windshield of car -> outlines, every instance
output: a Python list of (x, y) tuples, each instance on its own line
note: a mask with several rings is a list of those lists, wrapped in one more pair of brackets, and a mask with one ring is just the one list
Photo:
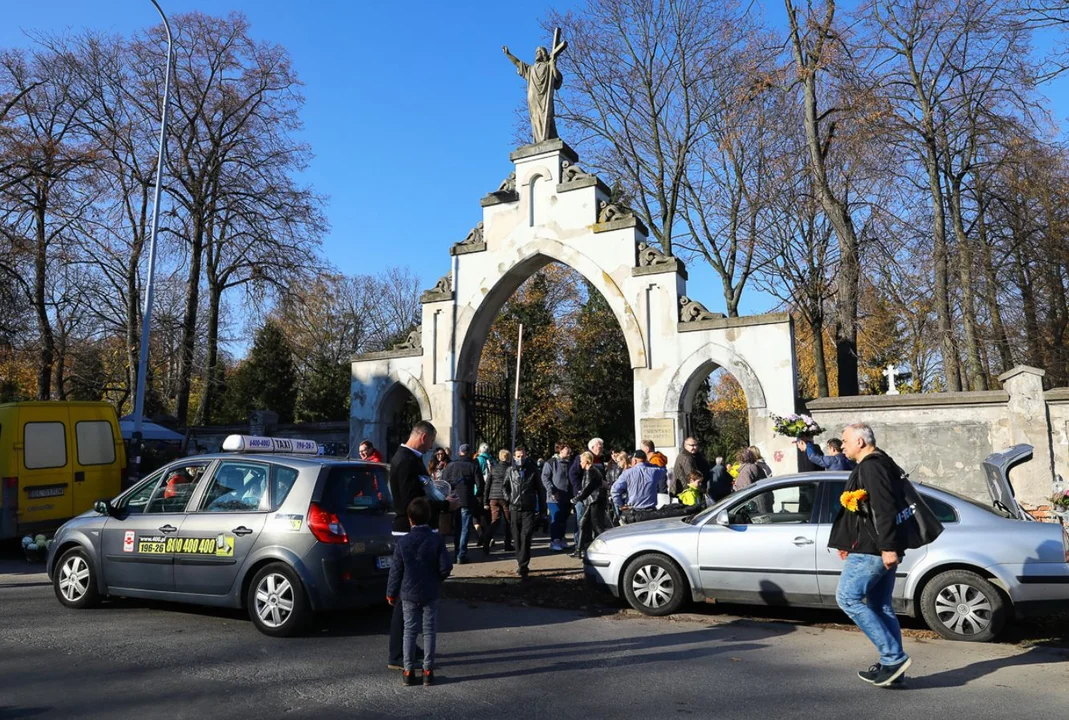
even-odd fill
[(330, 467), (323, 495), (323, 503), (326, 509), (333, 513), (354, 512), (383, 511), (392, 508), (392, 498), (389, 487), (387, 469), (382, 467), (353, 463), (355, 464), (340, 464)]

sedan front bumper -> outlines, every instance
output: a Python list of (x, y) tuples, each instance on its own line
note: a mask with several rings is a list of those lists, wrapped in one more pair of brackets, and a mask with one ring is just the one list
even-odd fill
[(583, 560), (585, 582), (589, 586), (610, 593), (615, 597), (619, 597), (618, 567), (621, 559), (605, 555), (594, 555), (587, 553)]

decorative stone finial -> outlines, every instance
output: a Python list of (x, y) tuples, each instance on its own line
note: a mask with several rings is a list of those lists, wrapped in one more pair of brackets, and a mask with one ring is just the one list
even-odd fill
[(679, 300), (680, 311), (679, 318), (680, 322), (684, 323), (688, 323), (724, 318), (724, 314), (710, 312), (703, 304), (686, 296), (681, 296)]
[(406, 338), (403, 342), (394, 345), (393, 349), (398, 350), (422, 350), (422, 324), (416, 326), (413, 330), (409, 332)]
[(638, 267), (651, 267), (671, 264), (673, 259), (666, 255), (657, 248), (650, 245), (646, 242), (640, 242), (638, 245)]
[(473, 245), (485, 242), (484, 241), (484, 224), (481, 220), (468, 234), (460, 244), (465, 245)]
[(585, 172), (581, 167), (568, 161), (562, 162), (562, 184), (567, 184), (594, 177), (589, 173)]
[(500, 185), (496, 192), (497, 193), (508, 194), (512, 194), (516, 192), (516, 176), (515, 172), (511, 172), (508, 176)]
[(619, 220), (626, 220), (634, 217), (633, 211), (629, 208), (623, 205), (604, 201), (600, 201), (599, 208), (598, 223), (607, 223)]

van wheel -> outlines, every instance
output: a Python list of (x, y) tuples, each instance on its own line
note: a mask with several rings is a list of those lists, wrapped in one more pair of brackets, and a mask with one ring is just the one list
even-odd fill
[(54, 592), (60, 603), (66, 607), (76, 609), (85, 609), (98, 604), (100, 597), (92, 567), (85, 552), (80, 548), (72, 548), (63, 555), (57, 565), (53, 580)]
[(963, 570), (950, 570), (937, 575), (926, 584), (921, 596), (921, 612), (928, 626), (944, 638), (961, 641), (976, 642), (987, 642), (995, 638), (1005, 625), (1007, 612), (1006, 602), (1001, 593), (988, 581), (974, 572)]
[(254, 625), (264, 634), (275, 637), (289, 637), (300, 633), (309, 621), (311, 613), (303, 586), (297, 574), (288, 566), (282, 563), (272, 563), (262, 568), (257, 572), (249, 586), (247, 598), (247, 605), (250, 617)]
[(624, 571), (623, 580), (624, 595), (631, 606), (638, 611), (651, 616), (663, 616), (672, 614), (678, 611), (686, 600), (689, 589), (682, 573), (674, 563), (662, 555), (650, 553), (638, 557), (630, 563)]

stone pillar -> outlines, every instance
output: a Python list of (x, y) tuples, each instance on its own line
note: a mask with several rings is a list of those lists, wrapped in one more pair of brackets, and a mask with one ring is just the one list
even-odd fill
[(1009, 396), (1005, 421), (1011, 444), (1028, 444), (1033, 446), (1033, 460), (1013, 470), (1011, 480), (1018, 500), (1031, 508), (1046, 505), (1051, 492), (1053, 477), (1053, 460), (1048, 413), (1042, 382), (1045, 371), (1020, 364), (997, 378)]

